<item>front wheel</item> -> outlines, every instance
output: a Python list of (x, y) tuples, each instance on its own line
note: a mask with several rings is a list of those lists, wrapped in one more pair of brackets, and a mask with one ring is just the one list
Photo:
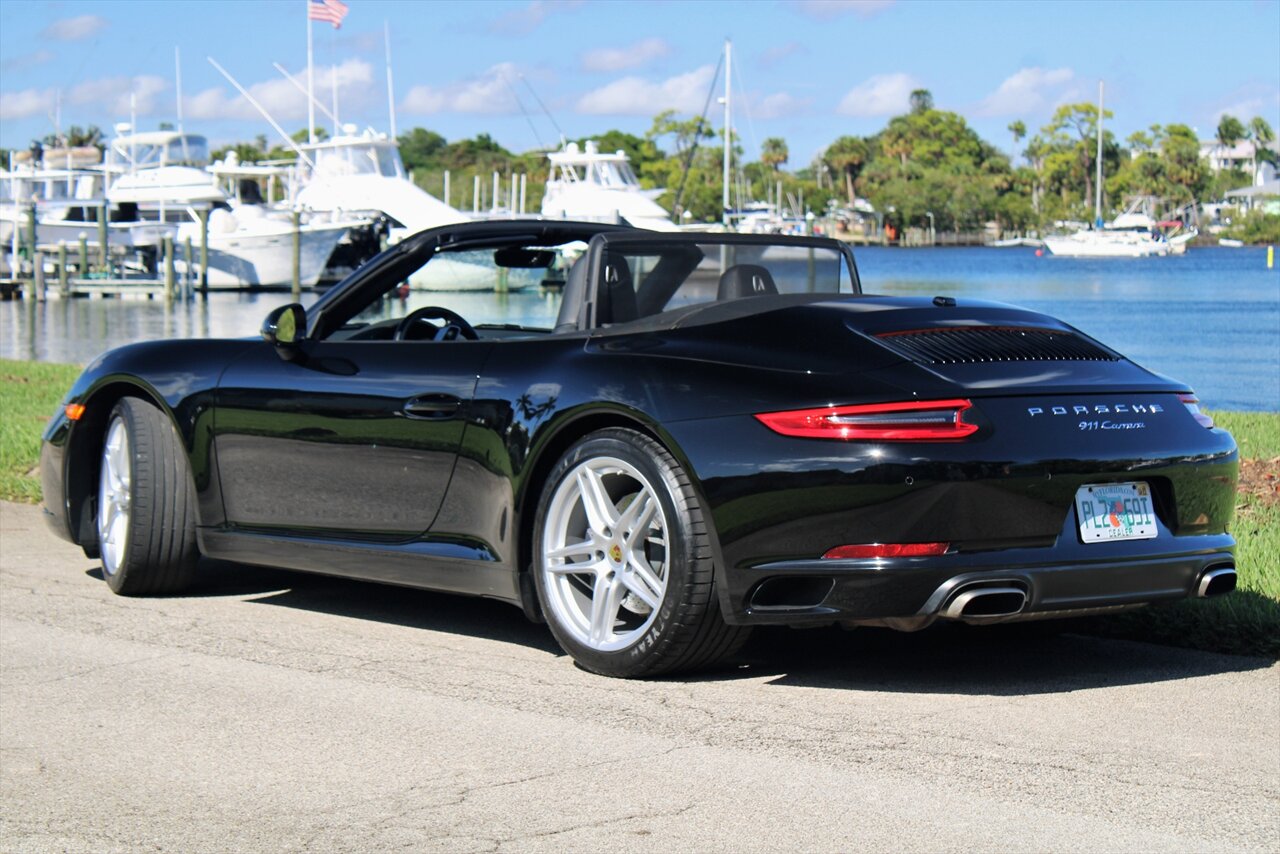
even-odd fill
[(187, 458), (172, 425), (159, 409), (137, 398), (124, 397), (115, 405), (108, 422), (100, 464), (97, 524), (104, 577), (113, 591), (122, 595), (142, 595), (177, 592), (189, 583), (198, 555), (195, 536), (194, 493)]
[(608, 676), (637, 677), (712, 666), (739, 649), (749, 630), (724, 624), (714, 590), (713, 558), (704, 515), (686, 473), (663, 446), (643, 434), (627, 429), (608, 429), (587, 436), (571, 448), (555, 467), (545, 486), (535, 525), (534, 579), (542, 608), (557, 642), (584, 668)]

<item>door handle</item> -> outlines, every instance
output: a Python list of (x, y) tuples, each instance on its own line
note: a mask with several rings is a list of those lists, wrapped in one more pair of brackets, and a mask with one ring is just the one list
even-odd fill
[(454, 417), (458, 412), (461, 406), (461, 400), (455, 396), (444, 394), (429, 394), (409, 399), (403, 406), (403, 412), (411, 418), (442, 420)]

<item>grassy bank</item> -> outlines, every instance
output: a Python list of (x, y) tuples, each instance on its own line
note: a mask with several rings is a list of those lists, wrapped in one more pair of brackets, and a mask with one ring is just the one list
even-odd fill
[(0, 360), (0, 499), (33, 503), (39, 501), (41, 493), (37, 467), (42, 430), (81, 369), (77, 366), (18, 361)]
[[(1238, 541), (1239, 590), (1234, 595), (1207, 601), (1185, 601), (1077, 623), (1078, 628), (1093, 633), (1229, 653), (1280, 656), (1280, 498), (1275, 491), (1280, 469), (1280, 414), (1215, 412), (1215, 420), (1234, 434), (1244, 459), (1236, 519), (1232, 529)], [(74, 366), (0, 360), (0, 499), (32, 503), (40, 499), (40, 484), (36, 469), (42, 428), (81, 369)]]

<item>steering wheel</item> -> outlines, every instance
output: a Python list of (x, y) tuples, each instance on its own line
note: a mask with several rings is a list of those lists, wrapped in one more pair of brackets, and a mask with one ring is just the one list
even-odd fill
[(446, 321), (444, 325), (438, 328), (427, 324), (433, 331), (430, 339), (440, 341), (451, 341), (461, 337), (467, 340), (478, 340), (478, 334), (472, 325), (454, 311), (440, 306), (427, 306), (414, 310), (399, 321), (392, 338), (397, 341), (410, 340), (408, 336), (410, 329), (416, 324), (433, 319)]

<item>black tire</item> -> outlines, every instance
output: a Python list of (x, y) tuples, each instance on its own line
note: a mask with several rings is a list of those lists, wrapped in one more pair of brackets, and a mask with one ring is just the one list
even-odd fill
[[(749, 637), (750, 628), (727, 625), (721, 616), (714, 577), (714, 563), (705, 515), (685, 471), (667, 449), (649, 437), (630, 429), (612, 428), (590, 434), (571, 447), (553, 469), (544, 486), (535, 522), (532, 572), (541, 608), (558, 643), (583, 669), (611, 677), (632, 678), (710, 668), (735, 653)], [(558, 489), (585, 463), (602, 459), (620, 459), (645, 477), (663, 512), (665, 521), (663, 555), (665, 587), (651, 624), (637, 626), (638, 637), (622, 649), (603, 651), (580, 641), (552, 602), (549, 587), (556, 582), (547, 569), (548, 518)]]
[[(157, 407), (136, 397), (124, 397), (114, 406), (104, 433), (104, 454), (100, 458), (97, 520), (105, 580), (116, 594), (131, 596), (170, 594), (180, 591), (190, 583), (199, 556), (195, 533), (194, 491), (188, 458), (171, 423)], [(106, 447), (117, 424), (122, 428), (129, 468), (129, 485), (120, 487), (119, 493), (127, 495), (127, 510), (119, 528), (125, 533), (123, 548), (109, 549), (105, 540), (103, 508), (106, 492), (101, 480), (107, 476)]]

